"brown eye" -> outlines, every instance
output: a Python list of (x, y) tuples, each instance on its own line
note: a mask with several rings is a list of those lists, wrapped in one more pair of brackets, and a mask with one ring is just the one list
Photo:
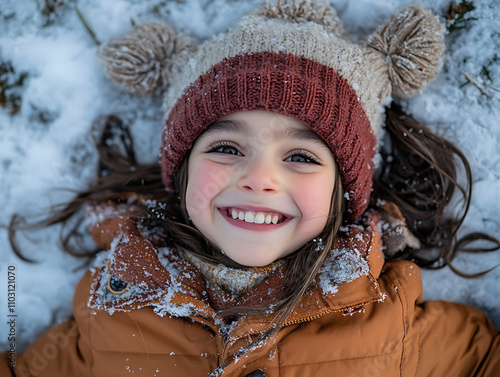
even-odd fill
[(126, 282), (120, 279), (113, 276), (110, 276), (107, 283), (108, 288), (110, 292), (116, 295), (121, 295), (125, 293), (129, 288), (129, 284)]

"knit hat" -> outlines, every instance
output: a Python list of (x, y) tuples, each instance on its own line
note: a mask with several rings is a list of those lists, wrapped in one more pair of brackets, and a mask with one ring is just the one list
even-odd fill
[(340, 171), (350, 221), (358, 218), (367, 208), (372, 186), (374, 163), (384, 117), (384, 106), (389, 103), (392, 95), (408, 98), (419, 91), (439, 73), (444, 53), (444, 29), (430, 11), (420, 6), (410, 6), (398, 12), (360, 44), (353, 43), (344, 34), (342, 25), (333, 8), (322, 0), (270, 0), (264, 2), (257, 10), (242, 18), (235, 27), (202, 43), (198, 48), (189, 40), (163, 24), (145, 24), (137, 27), (127, 35), (104, 46), (100, 53), (111, 79), (134, 93), (142, 94), (164, 92), (165, 125), (161, 153), (161, 162), (163, 181), (167, 189), (173, 190), (176, 174), (181, 163), (196, 139), (211, 123), (236, 111), (266, 110), (295, 118), (305, 123), (322, 138), (331, 149)]

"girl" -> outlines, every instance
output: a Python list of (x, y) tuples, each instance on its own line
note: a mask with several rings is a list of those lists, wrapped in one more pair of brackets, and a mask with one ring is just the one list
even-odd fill
[[(198, 46), (161, 24), (144, 24), (119, 40), (108, 43), (100, 52), (112, 79), (135, 93), (153, 93), (165, 89), (165, 124), (160, 166), (137, 166), (130, 143), (122, 142), (123, 148), (110, 148), (109, 138), (128, 135), (115, 118), (108, 118), (100, 142), (101, 168), (99, 181), (45, 223), (64, 222), (82, 208), (97, 246), (103, 250), (76, 289), (73, 319), (50, 330), (18, 358), (11, 371), (16, 375), (115, 376), (131, 374), (152, 376), (328, 376), (335, 374), (354, 376), (401, 375), (430, 376), (458, 375), (496, 376), (500, 371), (500, 338), (496, 329), (480, 311), (461, 305), (441, 302), (423, 302), (419, 267), (450, 263), (458, 247), (452, 240), (461, 221), (449, 217), (443, 212), (456, 186), (454, 154), (461, 158), (471, 183), (467, 162), (455, 147), (430, 133), (393, 104), (386, 112), (386, 136), (381, 128), (390, 96), (410, 97), (438, 74), (444, 54), (442, 27), (427, 9), (413, 6), (400, 11), (359, 46), (347, 40), (334, 10), (324, 2), (273, 0), (242, 19), (235, 28)], [(8, 375), (7, 358), (0, 366)]]

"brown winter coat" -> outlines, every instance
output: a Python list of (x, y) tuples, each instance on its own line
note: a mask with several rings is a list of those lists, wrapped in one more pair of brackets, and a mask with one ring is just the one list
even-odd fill
[[(491, 322), (478, 310), (462, 305), (437, 301), (422, 303), (422, 289), (419, 267), (404, 261), (383, 264), (377, 212), (372, 212), (363, 230), (352, 226), (348, 238), (337, 240), (336, 247), (298, 307), (275, 338), (231, 362), (227, 368), (219, 371), (221, 376), (246, 376), (260, 369), (268, 377), (289, 376), (305, 377), (312, 376), (383, 377), (402, 376), (440, 377), (447, 376), (500, 376), (500, 337)], [(15, 376), (207, 376), (249, 343), (272, 320), (272, 315), (250, 315), (239, 319), (228, 334), (223, 334), (217, 309), (258, 302), (271, 302), (278, 293), (281, 271), (277, 271), (239, 299), (208, 285), (193, 266), (175, 252), (155, 247), (141, 236), (133, 222), (125, 218), (100, 221), (93, 228), (93, 234), (101, 247), (110, 249), (111, 258), (105, 257), (78, 284), (74, 300), (74, 318), (51, 329), (16, 359)], [(111, 275), (129, 283), (128, 290), (121, 295), (113, 295), (106, 284)], [(10, 376), (6, 358), (0, 362), (0, 376)], [(126, 235), (116, 240), (117, 229)], [(159, 249), (160, 259), (154, 250)]]

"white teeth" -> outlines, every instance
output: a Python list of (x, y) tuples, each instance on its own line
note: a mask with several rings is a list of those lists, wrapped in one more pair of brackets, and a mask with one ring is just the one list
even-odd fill
[(254, 216), (253, 212), (246, 212), (244, 218), (245, 222), (253, 223), (254, 222), (255, 214)]
[(243, 211), (236, 209), (230, 209), (231, 213), (230, 217), (234, 219), (238, 219), (249, 223), (262, 224), (278, 224), (279, 219), (279, 215), (266, 214), (263, 212)]
[(263, 224), (265, 220), (265, 216), (262, 212), (258, 212), (255, 216), (254, 222), (257, 224)]

